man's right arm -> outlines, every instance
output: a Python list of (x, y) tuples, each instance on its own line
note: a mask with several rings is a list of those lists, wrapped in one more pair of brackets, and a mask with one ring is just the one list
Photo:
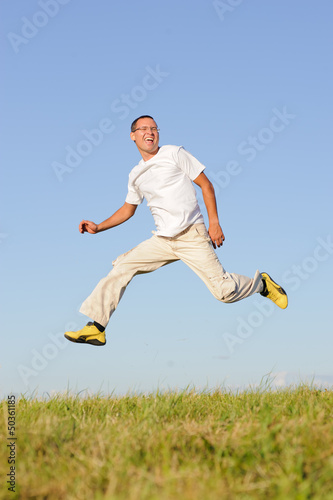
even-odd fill
[(87, 232), (91, 234), (95, 234), (106, 230), (121, 224), (123, 223), (133, 216), (138, 206), (125, 202), (123, 206), (119, 209), (110, 217), (104, 221), (99, 224), (95, 224), (94, 222), (85, 220), (81, 221), (79, 227), (79, 231), (82, 233)]

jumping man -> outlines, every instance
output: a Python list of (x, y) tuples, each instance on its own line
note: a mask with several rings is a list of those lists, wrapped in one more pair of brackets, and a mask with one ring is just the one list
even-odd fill
[[(66, 332), (65, 337), (72, 342), (83, 343), (99, 346), (106, 344), (105, 329), (127, 286), (135, 275), (151, 272), (165, 265), (181, 260), (193, 270), (203, 281), (214, 296), (219, 300), (226, 303), (235, 302), (257, 293), (272, 300), (280, 308), (285, 309), (288, 304), (287, 293), (265, 273), (256, 272), (254, 278), (227, 272), (220, 263), (214, 249), (221, 246), (225, 238), (219, 222), (214, 188), (204, 172), (205, 167), (194, 157), (182, 147), (171, 145), (159, 146), (159, 130), (155, 121), (151, 116), (143, 115), (132, 122), (130, 137), (135, 143), (142, 157), (141, 161), (129, 173), (128, 192), (124, 205), (105, 221), (98, 224), (87, 220), (80, 221), (79, 232), (95, 234), (122, 224), (134, 215), (138, 206), (145, 198), (153, 216), (156, 228), (153, 236), (113, 261), (113, 268), (109, 274), (99, 282), (91, 294), (82, 304), (80, 312), (92, 320), (82, 329), (76, 332)], [(207, 231), (197, 200), (193, 183), (200, 187), (208, 215), (209, 226)]]

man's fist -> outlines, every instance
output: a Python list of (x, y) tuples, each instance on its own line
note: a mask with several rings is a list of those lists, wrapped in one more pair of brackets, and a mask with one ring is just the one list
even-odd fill
[(93, 222), (85, 220), (84, 220), (80, 222), (79, 227), (79, 231), (82, 233), (87, 232), (92, 234), (96, 234), (98, 231), (98, 225), (97, 225)]

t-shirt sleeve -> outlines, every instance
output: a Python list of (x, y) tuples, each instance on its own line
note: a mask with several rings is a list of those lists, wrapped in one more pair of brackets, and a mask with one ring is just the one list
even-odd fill
[(205, 168), (205, 166), (195, 158), (192, 154), (187, 151), (181, 146), (178, 151), (178, 165), (184, 172), (192, 181), (198, 177), (202, 173)]
[(125, 201), (130, 204), (137, 205), (141, 204), (144, 198), (142, 194), (132, 181), (131, 176), (130, 174), (128, 184), (128, 192)]

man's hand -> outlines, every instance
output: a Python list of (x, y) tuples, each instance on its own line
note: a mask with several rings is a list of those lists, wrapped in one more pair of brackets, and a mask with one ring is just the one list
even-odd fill
[(79, 231), (82, 233), (87, 232), (91, 234), (96, 234), (98, 231), (98, 226), (93, 222), (85, 220), (84, 220), (80, 222), (79, 227)]
[(210, 225), (208, 231), (210, 237), (213, 245), (214, 249), (216, 249), (216, 245), (218, 247), (222, 246), (225, 239), (224, 233), (223, 233), (222, 229), (218, 223), (216, 223)]

